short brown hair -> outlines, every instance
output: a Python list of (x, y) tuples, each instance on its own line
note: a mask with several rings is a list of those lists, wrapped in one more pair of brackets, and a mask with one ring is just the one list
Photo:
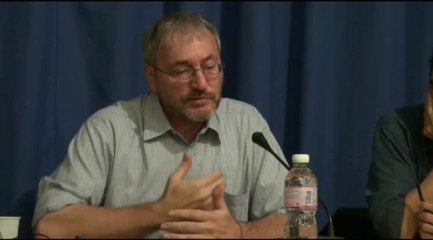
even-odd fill
[(171, 37), (174, 33), (178, 32), (187, 33), (191, 30), (203, 30), (207, 31), (211, 33), (215, 39), (217, 46), (218, 53), (220, 54), (221, 50), (221, 44), (218, 32), (214, 26), (203, 18), (200, 14), (194, 13), (190, 13), (177, 12), (166, 15), (155, 23), (145, 34), (142, 45), (142, 48), (146, 64), (154, 65), (156, 61), (156, 52), (161, 42), (165, 41)]

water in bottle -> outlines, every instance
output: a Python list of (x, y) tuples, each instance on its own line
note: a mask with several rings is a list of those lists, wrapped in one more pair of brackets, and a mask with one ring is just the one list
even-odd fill
[(309, 167), (309, 154), (294, 154), (292, 157), (292, 162), (293, 166), (289, 172), (285, 180), (284, 199), (285, 197), (285, 207), (288, 218), (285, 228), (285, 238), (317, 238), (317, 225), (316, 216), (318, 197), (317, 178)]

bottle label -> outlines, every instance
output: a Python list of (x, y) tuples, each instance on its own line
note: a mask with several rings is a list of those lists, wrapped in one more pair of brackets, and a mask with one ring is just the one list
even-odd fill
[(289, 187), (285, 188), (285, 207), (288, 208), (315, 209), (317, 210), (317, 187), (310, 187), (305, 186), (301, 187)]

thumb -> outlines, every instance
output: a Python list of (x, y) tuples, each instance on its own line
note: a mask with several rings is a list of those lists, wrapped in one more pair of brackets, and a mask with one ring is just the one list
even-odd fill
[(225, 185), (224, 183), (220, 183), (213, 189), (212, 193), (212, 197), (214, 208), (215, 209), (227, 209), (227, 206), (224, 199), (224, 193)]
[(173, 177), (177, 178), (182, 179), (186, 176), (190, 169), (192, 165), (192, 158), (190, 154), (189, 153), (185, 153), (183, 157), (183, 158), (182, 162), (173, 175)]

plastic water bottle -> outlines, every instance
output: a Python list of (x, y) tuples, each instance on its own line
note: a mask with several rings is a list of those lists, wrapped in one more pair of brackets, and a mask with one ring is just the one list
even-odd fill
[(309, 154), (294, 154), (292, 157), (292, 162), (293, 166), (289, 172), (285, 180), (284, 199), (285, 197), (285, 207), (288, 218), (285, 228), (285, 238), (317, 238), (317, 226), (316, 213), (318, 205), (318, 191), (317, 178), (309, 167)]

